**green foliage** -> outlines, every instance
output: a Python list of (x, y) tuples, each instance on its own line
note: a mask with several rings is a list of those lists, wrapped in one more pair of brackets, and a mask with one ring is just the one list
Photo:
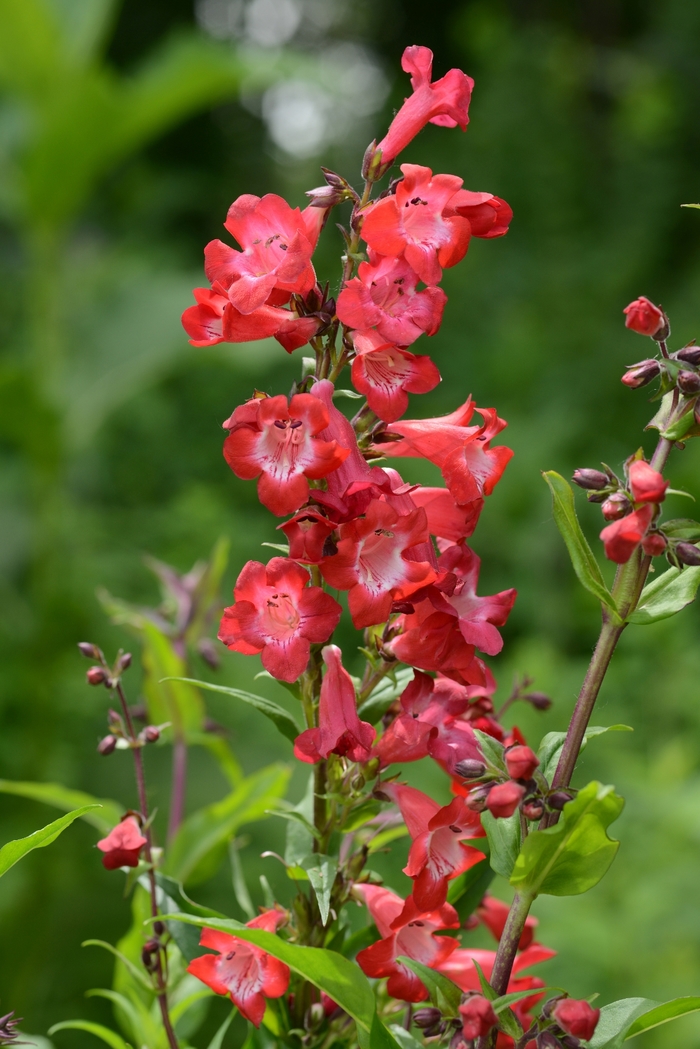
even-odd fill
[(302, 865), (308, 876), (309, 881), (314, 891), (318, 905), (322, 923), (326, 924), (329, 916), (330, 900), (331, 893), (338, 869), (338, 862), (335, 858), (318, 854), (313, 854), (302, 861)]
[[(566, 736), (566, 732), (550, 732), (545, 735), (540, 744), (538, 751), (541, 771), (550, 783), (556, 769)], [(608, 732), (633, 731), (630, 726), (622, 725), (613, 725), (608, 727), (596, 726), (588, 726), (584, 734), (579, 754), (585, 749), (589, 740)]]
[(24, 838), (8, 842), (0, 848), (0, 878), (5, 873), (27, 854), (35, 849), (47, 846), (53, 842), (78, 818), (84, 815), (92, 806), (85, 806), (71, 812)]
[(490, 851), (489, 860), (492, 870), (509, 880), (521, 848), (521, 837), (520, 814), (518, 810), (508, 818), (494, 818), (488, 810), (482, 813), (482, 824), (486, 833)]
[(98, 799), (84, 792), (70, 789), (59, 784), (49, 783), (15, 782), (6, 780), (0, 780), (0, 792), (36, 800), (64, 810), (81, 809), (83, 814), (81, 818), (95, 827), (105, 836), (121, 819), (125, 809), (118, 802), (107, 799)]
[(565, 805), (558, 823), (544, 830), (534, 830), (526, 838), (516, 859), (510, 879), (511, 884), (518, 890), (531, 894), (572, 895), (583, 893), (596, 885), (608, 870), (619, 847), (619, 842), (609, 838), (607, 828), (621, 813), (624, 803), (623, 799), (615, 795), (612, 787), (606, 787), (594, 781), (580, 791), (575, 799)]
[(90, 1033), (111, 1047), (111, 1049), (132, 1049), (118, 1034), (103, 1025), (93, 1022), (78, 1020), (61, 1022), (52, 1026), (47, 1033), (51, 1036), (62, 1030), (80, 1030)]
[(659, 1003), (649, 999), (639, 998), (628, 998), (603, 1006), (594, 1036), (589, 1043), (592, 1049), (619, 1049), (625, 1041), (663, 1024), (700, 1010), (700, 997), (680, 997), (665, 1003)]
[(672, 616), (694, 601), (700, 581), (700, 567), (685, 567), (681, 569), (672, 567), (654, 579), (644, 587), (636, 609), (628, 618), (629, 622), (640, 625), (648, 625)]
[(206, 690), (230, 696), (250, 705), (266, 716), (275, 726), (282, 735), (293, 743), (301, 731), (291, 715), (280, 706), (272, 701), (242, 690), (226, 686), (217, 685), (207, 682), (193, 679), (183, 678), (179, 680)]
[(449, 883), (447, 900), (456, 910), (462, 924), (473, 914), (487, 891), (496, 873), (492, 867), (488, 858), (480, 861)]
[(415, 960), (404, 956), (399, 956), (397, 961), (416, 974), (428, 991), (431, 1003), (439, 1009), (447, 1017), (458, 1017), (462, 993), (461, 989), (447, 977)]

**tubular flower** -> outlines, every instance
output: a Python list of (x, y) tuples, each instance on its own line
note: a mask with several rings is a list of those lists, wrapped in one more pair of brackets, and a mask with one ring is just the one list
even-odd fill
[(303, 762), (314, 763), (327, 758), (332, 753), (349, 757), (351, 761), (360, 762), (368, 760), (376, 732), (370, 724), (360, 721), (357, 713), (355, 688), (350, 676), (343, 667), (341, 650), (336, 645), (328, 645), (322, 651), (322, 657), (327, 669), (321, 688), (318, 714), (319, 725), (304, 731), (297, 738), (294, 745), (295, 756)]
[(464, 132), (469, 121), (468, 110), (474, 83), (472, 79), (459, 69), (452, 69), (441, 79), (431, 83), (433, 54), (430, 48), (414, 45), (406, 48), (402, 57), (402, 69), (411, 75), (412, 95), (405, 101), (392, 121), (387, 134), (378, 144), (377, 149), (381, 151), (382, 167), (388, 166), (422, 129), (429, 122), (447, 127), (459, 126)]
[(412, 547), (425, 542), (428, 538), (426, 512), (420, 508), (401, 516), (385, 502), (374, 500), (368, 507), (364, 517), (341, 525), (339, 531), (338, 553), (321, 564), (321, 572), (330, 586), (349, 591), (348, 600), (353, 622), (357, 629), (384, 622), (389, 616), (393, 602), (405, 599), (418, 589), (432, 582), (436, 574), (429, 562), (410, 560), (408, 555)]
[(660, 473), (653, 469), (645, 460), (635, 460), (630, 464), (628, 472), (631, 491), (635, 502), (652, 503), (658, 504), (663, 501), (670, 482), (666, 481)]
[(404, 258), (382, 256), (370, 251), (370, 261), (360, 263), (357, 276), (347, 283), (338, 297), (337, 312), (339, 319), (351, 329), (375, 328), (384, 341), (404, 347), (411, 345), (424, 333), (434, 335), (439, 329), (447, 297), (441, 289), (432, 286), (417, 292), (418, 276)]
[[(406, 420), (389, 424), (385, 430), (389, 436), (402, 438), (375, 445), (376, 453), (390, 457), (425, 457), (439, 467), (457, 505), (469, 505), (493, 491), (513, 453), (511, 449), (504, 446), (490, 448), (490, 443), (507, 425), (504, 420), (499, 419), (494, 409), (478, 409), (469, 397), (464, 405), (451, 414), (442, 417), (420, 420)], [(469, 426), (475, 410), (484, 418), (483, 425)]]
[(653, 504), (645, 504), (633, 513), (611, 523), (601, 531), (600, 536), (604, 544), (605, 554), (607, 558), (618, 564), (626, 563), (643, 540), (651, 524), (655, 512)]
[(224, 323), (223, 319), (225, 311), (228, 305), (228, 300), (225, 295), (208, 288), (195, 288), (193, 292), (197, 305), (189, 307), (182, 313), (182, 324), (190, 338), (190, 344), (198, 347), (215, 345), (224, 341), (223, 328)]
[(292, 559), (307, 564), (318, 564), (326, 557), (335, 551), (335, 546), (329, 538), (337, 526), (315, 508), (307, 508), (300, 511), (286, 522), (278, 526), (279, 530), (283, 531), (289, 542), (289, 554)]
[(433, 535), (455, 543), (472, 535), (476, 527), (484, 502), (483, 498), (478, 497), (468, 503), (458, 504), (448, 489), (428, 487), (418, 487), (411, 492), (411, 497), (415, 505), (423, 507), (426, 511), (429, 531)]
[(283, 557), (275, 557), (266, 565), (251, 561), (245, 565), (238, 578), (234, 591), (235, 604), (224, 610), (218, 637), (229, 649), (246, 654), (260, 654), (264, 668), (277, 679), (294, 682), (307, 666), (311, 643), (322, 643), (328, 640), (338, 623), (342, 610), (340, 605), (319, 587), (308, 587), (309, 573), (293, 561)]
[[(218, 954), (208, 954), (192, 959), (186, 970), (211, 988), (217, 994), (228, 995), (244, 1017), (259, 1028), (266, 1008), (266, 999), (280, 997), (286, 992), (289, 983), (290, 971), (287, 965), (255, 945), (232, 935), (204, 927), (200, 940), (200, 945), (215, 950)], [(246, 923), (247, 927), (274, 933), (285, 920), (285, 913), (275, 908), (266, 912)]]
[(278, 516), (294, 512), (309, 498), (309, 486), (307, 478), (318, 479), (337, 469), (350, 453), (349, 449), (341, 447), (334, 441), (325, 441), (317, 435), (328, 426), (328, 413), (322, 401), (310, 394), (295, 394), (288, 405), (286, 396), (254, 398), (237, 408), (223, 426), (230, 431), (224, 445), (224, 457), (235, 474), (244, 480), (259, 477), (258, 492), (261, 503)]
[(473, 192), (462, 188), (450, 201), (450, 207), (455, 213), (469, 220), (472, 235), (480, 238), (489, 239), (502, 236), (508, 232), (509, 224), (513, 217), (512, 209), (504, 200), (487, 192)]
[(472, 847), (462, 844), (460, 838), (472, 838), (480, 825), (479, 816), (467, 808), (463, 797), (456, 797), (449, 805), (442, 807), (422, 792), (407, 785), (389, 784), (383, 786), (383, 790), (398, 806), (413, 841), (404, 873), (415, 881), (412, 896), (416, 906), (420, 911), (431, 912), (446, 902), (448, 882), (484, 859), (483, 854)]
[(319, 328), (320, 322), (317, 317), (301, 317), (288, 309), (266, 304), (249, 314), (243, 314), (230, 303), (221, 284), (217, 282), (212, 289), (194, 289), (194, 295), (198, 304), (185, 310), (182, 316), (182, 322), (192, 345), (201, 346), (214, 345), (223, 342), (240, 343), (274, 337), (290, 353), (297, 348), (306, 344)]
[(441, 966), (458, 946), (458, 941), (449, 937), (434, 935), (438, 931), (459, 927), (459, 917), (451, 905), (445, 904), (433, 911), (424, 913), (419, 910), (411, 896), (405, 901), (388, 890), (375, 885), (357, 885), (355, 891), (363, 897), (382, 938), (357, 954), (357, 963), (366, 975), (375, 978), (388, 977), (387, 992), (394, 998), (412, 1002), (424, 1001), (429, 997), (427, 989), (416, 975), (396, 959), (402, 955), (435, 969)]
[[(426, 599), (416, 604), (413, 612), (404, 613), (396, 623), (400, 633), (386, 644), (386, 648), (400, 661), (423, 670), (449, 672), (451, 676), (457, 673), (465, 683), (476, 683), (481, 677), (480, 667), (475, 656), (475, 646), (464, 641), (456, 616), (452, 612), (436, 611), (430, 600)], [(477, 680), (471, 680), (475, 671)]]
[(142, 834), (138, 820), (133, 816), (126, 816), (112, 830), (106, 837), (97, 843), (98, 849), (103, 853), (102, 862), (104, 867), (108, 870), (113, 870), (123, 867), (138, 867), (140, 853), (147, 840)]
[(251, 194), (243, 194), (230, 207), (225, 224), (226, 228), (244, 249), (241, 253), (217, 239), (205, 246), (205, 272), (211, 283), (218, 282), (227, 290), (229, 301), (243, 315), (251, 314), (266, 304), (274, 293), (273, 306), (286, 302), (292, 293), (306, 294), (315, 284), (315, 274), (310, 261), (314, 248), (300, 209), (294, 209), (282, 198), (272, 193), (260, 198)]
[(442, 277), (442, 269), (456, 265), (464, 256), (468, 248), (471, 232), (469, 221), (459, 215), (446, 213), (451, 200), (462, 185), (462, 179), (448, 174), (433, 174), (429, 168), (411, 164), (405, 164), (400, 167), (404, 177), (396, 189), (396, 193), (378, 200), (366, 209), (361, 232), (362, 237), (375, 252), (390, 257), (403, 256), (421, 280), (428, 285), (438, 284)]
[(443, 593), (435, 590), (434, 604), (438, 610), (452, 610), (458, 619), (460, 630), (465, 641), (477, 647), (487, 655), (496, 655), (502, 650), (503, 641), (497, 627), (506, 623), (518, 593), (513, 588), (489, 597), (477, 597), (476, 589), (480, 568), (480, 559), (467, 545), (452, 545), (439, 558), (439, 569), (444, 572), (454, 573), (456, 581), (451, 592)]
[(384, 340), (378, 331), (371, 329), (353, 332), (353, 342), (356, 353), (351, 369), (352, 381), (355, 388), (366, 396), (370, 409), (384, 421), (392, 422), (400, 418), (408, 408), (408, 393), (425, 393), (435, 388), (440, 381), (440, 373), (430, 357), (423, 355), (415, 355)]

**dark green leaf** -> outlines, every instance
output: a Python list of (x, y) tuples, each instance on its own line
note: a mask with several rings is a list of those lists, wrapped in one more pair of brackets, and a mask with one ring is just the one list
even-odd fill
[(409, 667), (402, 667), (383, 679), (376, 687), (365, 701), (359, 706), (358, 713), (361, 719), (375, 725), (383, 716), (394, 701), (404, 690), (414, 675), (413, 669)]
[(488, 889), (495, 875), (488, 858), (478, 863), (449, 883), (447, 900), (455, 907), (462, 925), (476, 910)]
[(393, 1035), (387, 1028), (376, 1013), (373, 1018), (369, 1036), (368, 1049), (401, 1049)]
[(91, 805), (82, 807), (61, 817), (55, 821), (24, 838), (11, 841), (0, 848), (0, 877), (32, 850), (48, 846), (69, 826), (91, 808), (96, 807)]
[(567, 481), (555, 471), (547, 471), (543, 475), (551, 491), (553, 503), (553, 515), (558, 528), (566, 544), (574, 570), (582, 585), (612, 611), (615, 617), (619, 618), (615, 603), (605, 584), (599, 565), (580, 527), (576, 513), (573, 492)]
[(495, 818), (487, 811), (483, 811), (482, 816), (482, 824), (486, 832), (490, 848), (490, 865), (495, 872), (506, 879), (510, 878), (515, 863), (521, 847), (521, 834), (520, 815), (517, 810), (510, 818)]
[(583, 893), (597, 884), (609, 868), (620, 844), (608, 837), (607, 828), (619, 816), (624, 804), (623, 799), (614, 793), (613, 788), (594, 781), (581, 790), (576, 797), (564, 807), (559, 822), (545, 830), (534, 830), (527, 837), (517, 858), (510, 880), (515, 888), (532, 894), (571, 895)]
[(225, 1020), (217, 1031), (209, 1044), (208, 1049), (221, 1049), (224, 1037), (232, 1021), (238, 1010), (235, 1006), (230, 1012)]
[(293, 743), (301, 731), (294, 719), (286, 710), (274, 702), (262, 697), (231, 687), (223, 686), (188, 678), (181, 678), (181, 680), (197, 686), (202, 689), (231, 696), (244, 702), (253, 707), (270, 719), (278, 730)]
[(397, 961), (413, 972), (421, 981), (429, 992), (430, 1000), (445, 1016), (455, 1018), (459, 1016), (459, 1007), (462, 995), (461, 989), (444, 975), (408, 957), (400, 956)]
[(640, 625), (647, 625), (669, 617), (677, 613), (694, 600), (700, 581), (700, 565), (699, 567), (671, 568), (647, 585), (642, 592), (636, 609), (628, 618), (628, 622)]
[[(560, 732), (550, 732), (543, 737), (538, 752), (541, 770), (546, 779), (550, 782), (556, 769), (564, 742), (566, 737), (566, 733)], [(586, 729), (580, 750), (581, 753), (590, 739), (609, 732), (628, 731), (633, 731), (632, 727), (621, 724), (617, 724), (608, 727), (596, 726), (590, 726)]]
[(94, 797), (84, 792), (67, 788), (59, 784), (0, 780), (0, 792), (20, 796), (45, 803), (65, 811), (83, 808), (85, 814), (81, 817), (105, 835), (120, 821), (125, 808), (117, 802), (110, 799), (102, 799)]
[(111, 1049), (132, 1049), (118, 1034), (102, 1025), (97, 1023), (80, 1020), (66, 1021), (53, 1025), (47, 1033), (52, 1036), (59, 1031), (64, 1030), (80, 1030), (92, 1034), (111, 1047)]

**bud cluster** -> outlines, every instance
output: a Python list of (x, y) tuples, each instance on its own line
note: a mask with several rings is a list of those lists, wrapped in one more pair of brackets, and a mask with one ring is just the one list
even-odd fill
[(529, 821), (539, 821), (547, 811), (558, 812), (573, 798), (574, 790), (551, 790), (539, 769), (540, 761), (532, 749), (525, 745), (516, 743), (504, 748), (504, 772), (496, 767), (470, 758), (457, 763), (454, 770), (456, 775), (471, 786), (466, 804), (471, 811), (481, 812), (488, 810), (494, 818), (509, 818), (518, 808)]

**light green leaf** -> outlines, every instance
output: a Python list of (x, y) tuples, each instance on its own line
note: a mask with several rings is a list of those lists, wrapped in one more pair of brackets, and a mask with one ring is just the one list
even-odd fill
[(316, 828), (299, 812), (294, 809), (289, 810), (281, 809), (266, 810), (266, 814), (279, 817), (299, 824), (316, 840), (321, 840), (321, 832)]
[(45, 803), (66, 811), (82, 808), (84, 812), (83, 819), (105, 835), (119, 823), (124, 812), (124, 807), (114, 800), (96, 798), (84, 792), (67, 788), (60, 784), (20, 781), (0, 780), (0, 792), (19, 796)]
[(358, 713), (361, 719), (375, 725), (386, 712), (396, 698), (398, 698), (413, 678), (414, 672), (411, 667), (403, 667), (381, 680), (367, 699), (359, 706)]
[(48, 1034), (52, 1036), (59, 1031), (66, 1030), (80, 1030), (90, 1033), (111, 1047), (111, 1049), (132, 1049), (117, 1033), (100, 1024), (92, 1022), (80, 1020), (73, 1021), (65, 1021), (54, 1025), (49, 1029)]
[[(558, 763), (566, 734), (562, 732), (550, 732), (543, 737), (538, 752), (542, 773), (550, 783)], [(596, 726), (590, 726), (586, 729), (579, 753), (585, 748), (589, 740), (608, 732), (633, 731), (632, 727), (621, 724), (617, 724), (608, 727)]]
[(627, 998), (609, 1004), (601, 1008), (600, 1015), (594, 1034), (589, 1043), (590, 1049), (620, 1049), (628, 1031), (638, 1017), (658, 1007), (660, 1003), (653, 1000), (642, 998)]
[(700, 997), (696, 996), (680, 997), (659, 1005), (636, 1018), (625, 1034), (626, 1039), (630, 1039), (651, 1029), (686, 1015), (700, 1011)]
[(554, 519), (567, 547), (574, 570), (581, 584), (611, 610), (615, 617), (619, 620), (616, 605), (606, 586), (598, 563), (581, 529), (576, 513), (573, 492), (567, 481), (555, 471), (546, 471), (543, 475), (552, 495)]
[[(368, 1049), (400, 1049), (399, 1045), (390, 1031), (381, 1020), (379, 1016), (375, 1013), (373, 1018), (369, 1036)], [(358, 1034), (361, 1029), (358, 1027)], [(359, 1039), (362, 1045), (362, 1038)]]
[(645, 625), (670, 617), (694, 601), (700, 581), (700, 566), (680, 569), (672, 567), (648, 584), (642, 592), (636, 610), (627, 618), (630, 623)]
[(164, 872), (182, 883), (193, 883), (209, 876), (213, 870), (204, 864), (207, 859), (218, 860), (218, 850), (224, 850), (228, 841), (242, 825), (264, 818), (268, 809), (285, 793), (291, 770), (284, 766), (275, 764), (263, 769), (244, 780), (240, 787), (223, 799), (194, 813), (183, 822), (174, 839), (166, 860)]
[(331, 894), (338, 868), (338, 861), (331, 857), (318, 854), (312, 854), (303, 861), (301, 865), (307, 874), (316, 896), (322, 923), (325, 927), (328, 921)]
[(700, 540), (700, 523), (692, 519), (684, 518), (679, 518), (668, 521), (664, 521), (663, 526), (664, 534), (673, 538), (691, 542)]
[(525, 840), (516, 861), (510, 881), (515, 888), (532, 894), (573, 895), (585, 892), (597, 884), (607, 871), (615, 856), (620, 843), (608, 837), (607, 828), (621, 813), (624, 800), (615, 794), (613, 788), (594, 781), (581, 790), (576, 797), (564, 807), (559, 822), (545, 830), (533, 830)]
[(141, 1025), (139, 1012), (132, 1002), (124, 995), (109, 989), (98, 988), (86, 991), (86, 997), (102, 997), (112, 1002), (123, 1013), (124, 1019), (127, 1023), (131, 1031), (131, 1035), (137, 1042)]
[(313, 819), (315, 771), (310, 771), (308, 776), (307, 787), (303, 797), (294, 810), (303, 817), (303, 821), (289, 821), (287, 828), (284, 858), (285, 862), (291, 867), (300, 866), (306, 856), (312, 853), (314, 845), (314, 834), (310, 829)]
[(482, 994), (490, 1001), (494, 1001), (498, 997), (494, 989), (486, 978), (480, 964), (474, 959), (472, 959), (472, 963), (477, 972), (480, 983)]
[(249, 893), (241, 861), (239, 848), (237, 841), (230, 841), (229, 846), (229, 853), (232, 875), (232, 885), (237, 903), (248, 919), (254, 918), (257, 913)]
[(486, 833), (490, 848), (490, 865), (495, 872), (505, 878), (509, 880), (521, 846), (521, 834), (520, 815), (517, 810), (511, 817), (495, 819), (489, 811), (484, 811), (481, 816), (484, 829)]
[(398, 1024), (394, 1023), (389, 1025), (388, 1029), (391, 1033), (401, 1049), (423, 1049), (423, 1043), (416, 1040), (410, 1032)]
[(96, 806), (84, 806), (61, 817), (55, 821), (24, 838), (11, 841), (0, 848), (0, 877), (4, 874), (29, 852), (50, 845), (68, 827), (78, 818), (91, 808)]
[(491, 767), (501, 772), (505, 772), (506, 769), (504, 759), (504, 745), (485, 732), (475, 729), (474, 732), (478, 740), (485, 762)]
[(439, 1009), (446, 1017), (455, 1018), (459, 1017), (459, 1007), (462, 995), (462, 990), (447, 977), (415, 960), (401, 955), (397, 961), (413, 972), (421, 981), (428, 991), (431, 1003)]
[(487, 858), (478, 863), (449, 883), (447, 901), (454, 906), (458, 914), (462, 925), (475, 912), (496, 874)]
[(263, 697), (231, 687), (214, 684), (198, 680), (186, 678), (175, 679), (195, 685), (202, 689), (231, 696), (244, 702), (253, 707), (270, 719), (278, 730), (288, 739), (293, 742), (302, 731), (289, 713), (276, 703)]
[[(532, 989), (523, 991), (514, 992), (500, 996), (492, 1001), (492, 1006), (495, 1012), (499, 1013), (532, 994)], [(538, 989), (537, 993), (544, 996), (551, 997), (562, 994), (562, 988), (547, 987)]]

